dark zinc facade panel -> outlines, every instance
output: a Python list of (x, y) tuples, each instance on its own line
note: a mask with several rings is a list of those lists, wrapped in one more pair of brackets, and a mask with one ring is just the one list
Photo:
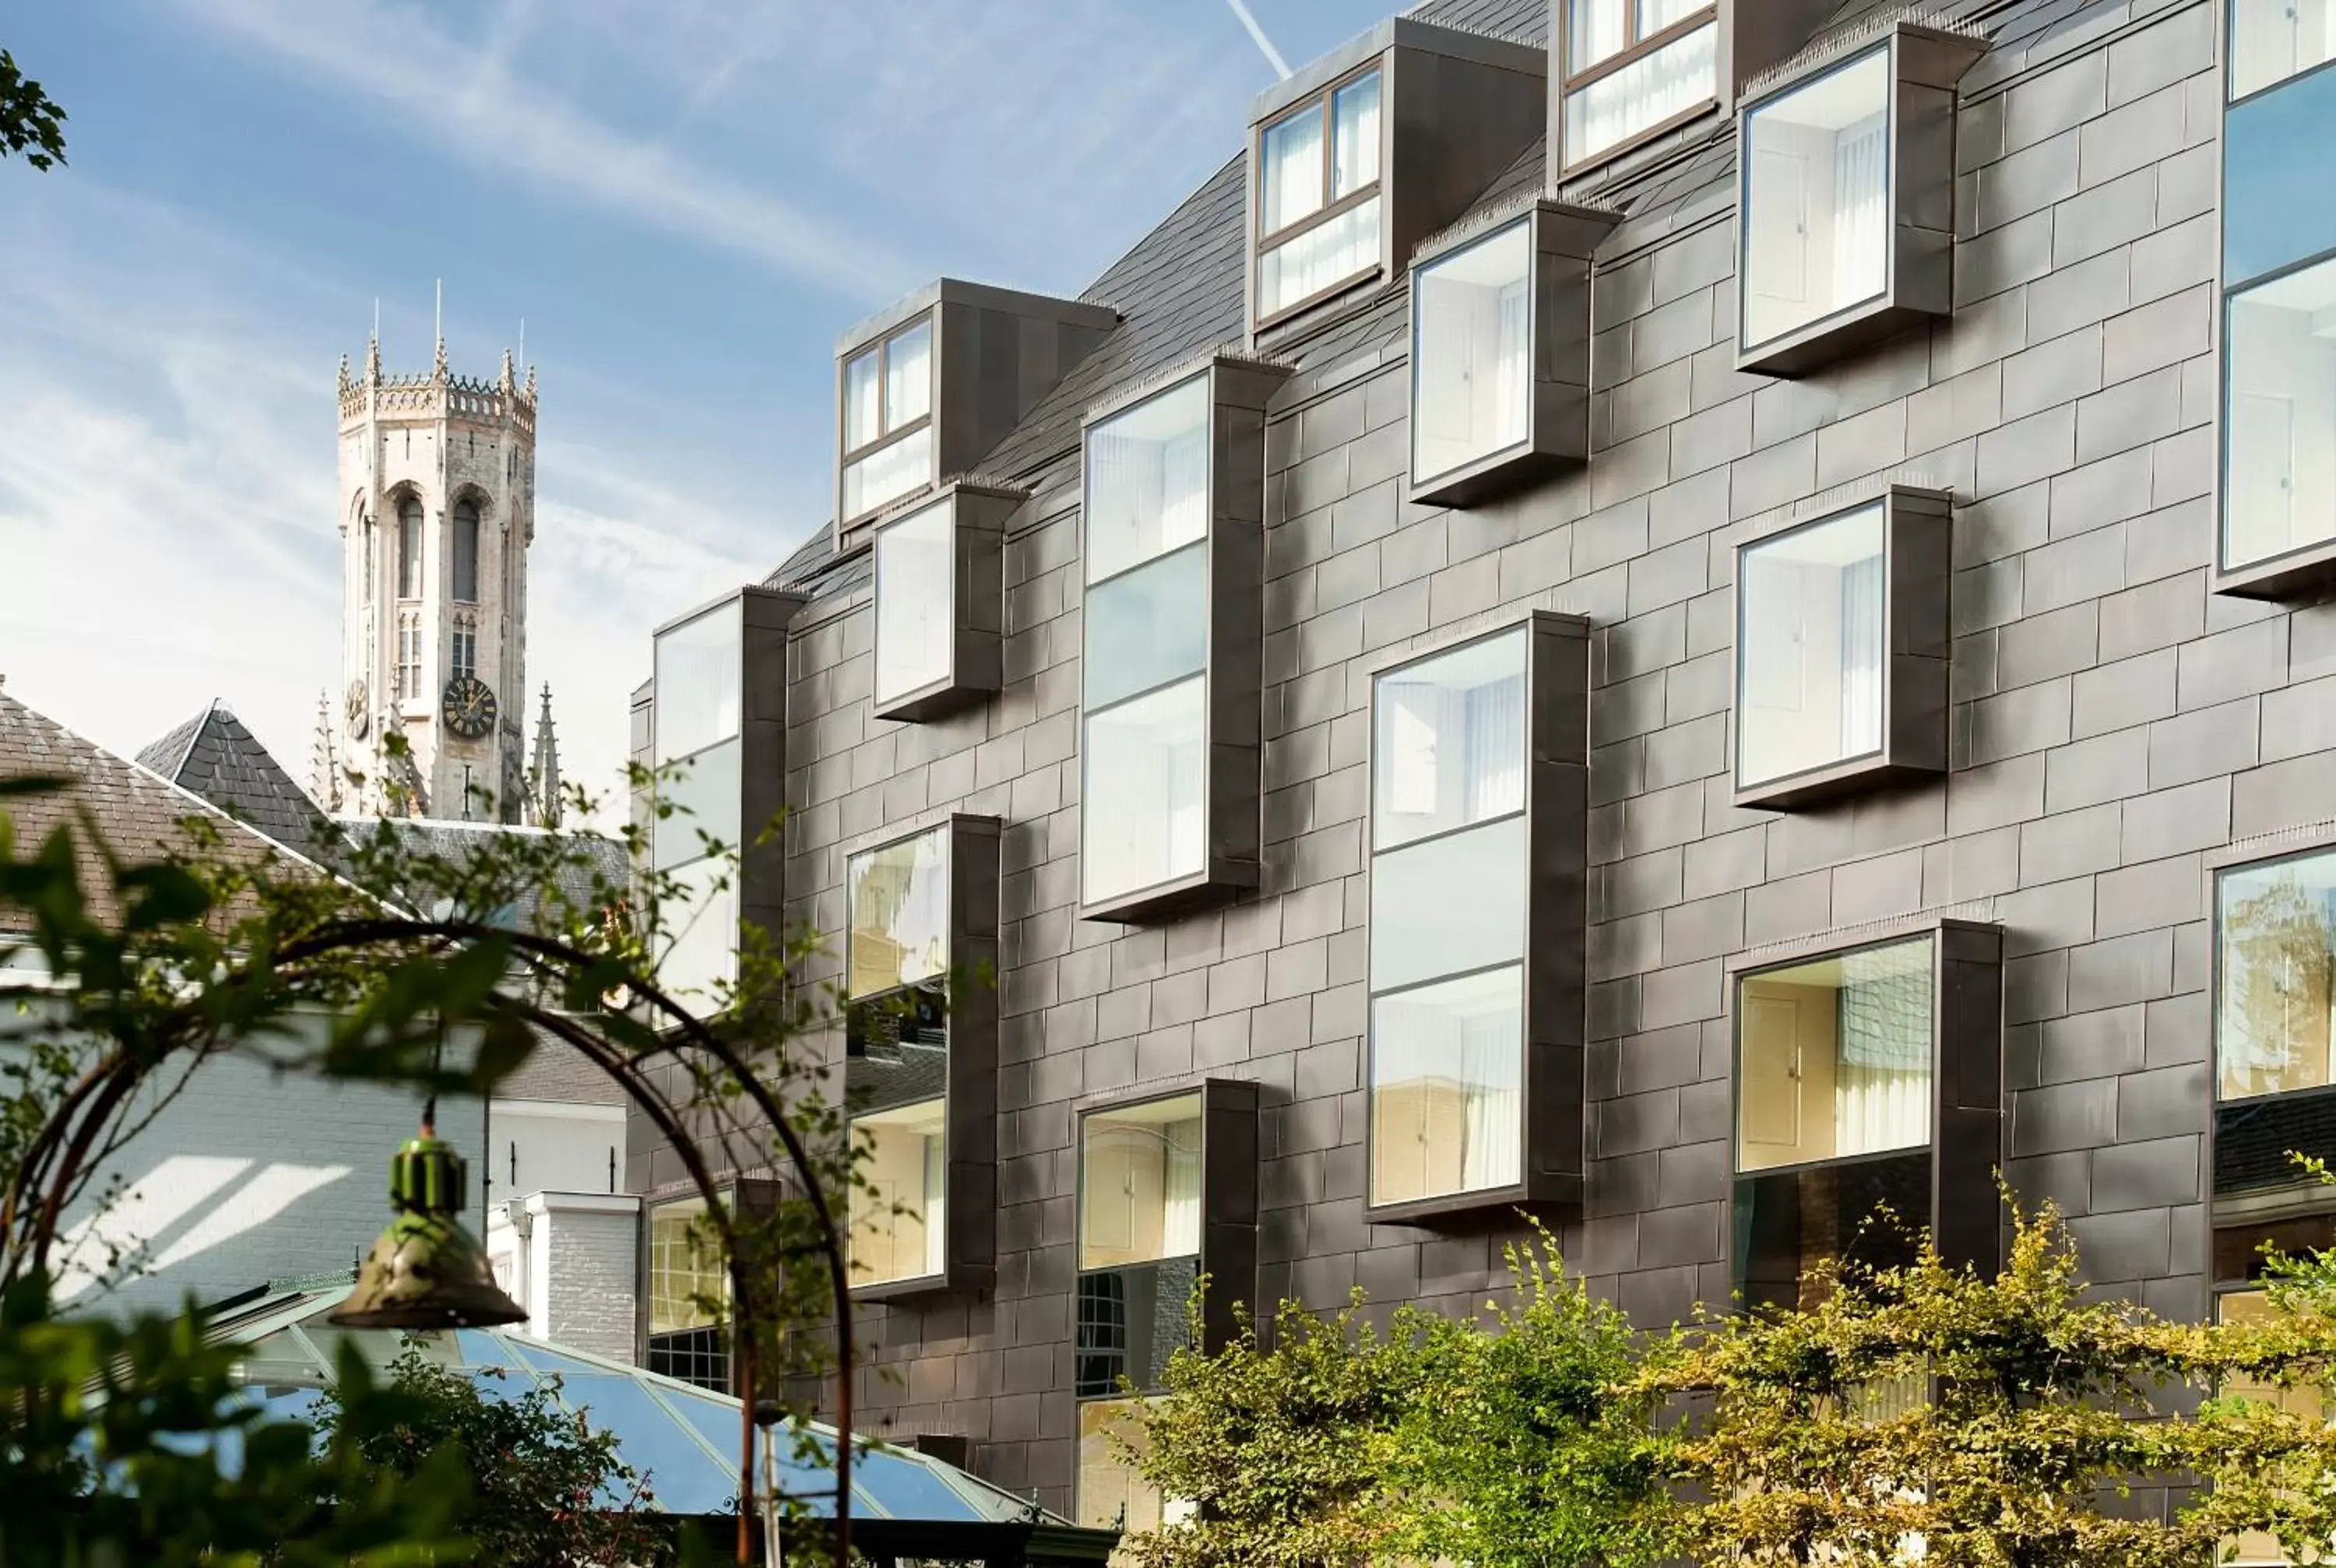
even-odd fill
[[(1120, 318), (977, 464), (1029, 496), (1004, 520), (1002, 685), (992, 696), (918, 724), (872, 713), (873, 609), (864, 555), (810, 546), (776, 576), (808, 598), (788, 625), (785, 890), (792, 919), (840, 932), (847, 850), (967, 813), (999, 821), (995, 1272), (991, 1285), (869, 1308), (858, 1409), (887, 1437), (960, 1437), (982, 1475), (1069, 1511), (1077, 1473), (1078, 1137), (1086, 1112), (1233, 1080), (1255, 1090), (1254, 1267), (1214, 1281), (1231, 1298), (1337, 1306), (1349, 1290), (1460, 1312), (1505, 1288), (1500, 1247), (1523, 1232), (1506, 1210), (1465, 1225), (1381, 1222), (1369, 1208), (1373, 675), (1538, 611), (1583, 626), (1582, 942), (1536, 949), (1534, 983), (1580, 966), (1579, 1195), (1554, 1212), (1569, 1263), (1646, 1325), (1680, 1320), (1782, 1254), (1781, 1226), (1815, 1225), (1867, 1188), (1951, 1218), (1957, 1255), (1989, 1254), (1997, 1164), (2023, 1199), (2062, 1203), (2098, 1287), (2190, 1318), (2210, 1310), (2216, 1144), (2214, 868), (2279, 855), (2334, 799), (2336, 604), (2218, 592), (2224, 235), (2258, 232), (2221, 211), (2225, 73), (2217, 0), (1954, 0), (1926, 14), (1985, 47), (1953, 83), (1952, 307), (1783, 379), (1738, 369), (1735, 104), (1721, 104), (1585, 177), (1544, 189), (1545, 148), (1526, 145), (1454, 221), (1490, 220), (1543, 197), (1621, 214), (1595, 246), (1589, 308), (1589, 453), (1464, 507), (1411, 499), (1410, 290), (1403, 275), (1275, 325), (1268, 347), (1289, 365), (1263, 400), (1255, 883), (1206, 907), (1115, 924), (1080, 910), (1083, 591), (1081, 423), (1249, 331), (1248, 178), (1238, 157), (1086, 291)], [(1924, 660), (1944, 665), (1942, 752), (1907, 774), (1781, 812), (1737, 798), (1734, 746), (1738, 546), (1896, 488), (1938, 495)], [(1934, 933), (1940, 1042), (1932, 1147), (1905, 1171), (1835, 1162), (1786, 1200), (1737, 1191), (1734, 977), (1807, 953), (1869, 949), (1918, 929)], [(1547, 45), (1543, 0), (1436, 0), (1422, 17)], [(1844, 38), (1883, 9), (1854, 2), (1804, 8)], [(1810, 41), (1742, 25), (1720, 17), (1779, 66)], [(2000, 1054), (1952, 1049), (1994, 1028)], [(1535, 1117), (1571, 1111), (1552, 1087)]]

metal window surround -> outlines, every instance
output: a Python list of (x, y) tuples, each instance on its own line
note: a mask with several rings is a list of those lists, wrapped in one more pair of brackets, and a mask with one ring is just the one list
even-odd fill
[[(1254, 1082), (1210, 1077), (1196, 1083), (1080, 1105), (1075, 1150), (1081, 1175), (1074, 1232), (1074, 1252), (1084, 1241), (1086, 1196), (1084, 1177), (1089, 1118), (1124, 1113), (1140, 1106), (1197, 1096), (1202, 1105), (1200, 1271), (1212, 1283), (1202, 1306), (1202, 1350), (1212, 1354), (1235, 1341), (1241, 1330), (1236, 1308), (1255, 1308), (1260, 1203), (1260, 1088)], [(1137, 1264), (1078, 1269), (1081, 1275), (1110, 1273)]]
[(1002, 689), (1004, 632), (1003, 551), (1007, 521), (1029, 492), (968, 479), (945, 483), (934, 497), (881, 516), (870, 529), (875, 548), (877, 669), (883, 665), (884, 540), (888, 531), (936, 508), (947, 508), (950, 574), (949, 668), (936, 678), (900, 692), (876, 691), (874, 713), (880, 718), (922, 723), (972, 706)]
[[(1890, 59), (1885, 205), (1888, 215), (1882, 291), (1760, 343), (1738, 338), (1736, 368), (1786, 377), (1808, 374), (1927, 318), (1952, 314), (1957, 82), (1987, 49), (1981, 40), (1902, 21), (1872, 46), (1844, 55), (1830, 55), (1758, 90), (1737, 111), (1737, 146), (1751, 148), (1754, 120), (1765, 110), (1820, 80), (1884, 54)], [(1737, 284), (1738, 324), (1749, 321), (1744, 295), (1750, 286), (1750, 204), (1753, 159), (1738, 158)]]
[(1512, 220), (1433, 241), (1413, 258), (1410, 287), (1414, 361), (1410, 380), (1413, 428), (1418, 425), (1417, 342), (1422, 283), (1436, 265), (1522, 226), (1531, 229), (1528, 332), (1530, 368), (1525, 437), (1522, 440), (1436, 474), (1411, 472), (1407, 497), (1414, 503), (1462, 507), (1483, 502), (1532, 482), (1560, 467), (1589, 461), (1589, 431), (1591, 269), (1596, 248), (1619, 220), (1619, 214), (1543, 199)]
[[(997, 1256), (1000, 911), (1000, 846), (1004, 823), (997, 817), (954, 813), (909, 832), (891, 831), (852, 846), (845, 862), (939, 831), (945, 837), (949, 888), (947, 1002), (949, 1032), (945, 1085), (943, 1270), (937, 1274), (852, 1286), (850, 1296), (858, 1303), (988, 1290), (995, 1282)], [(839, 1053), (844, 1039), (840, 1027), (834, 1036)]]
[[(1734, 563), (1734, 665), (1729, 740), (1734, 806), (1791, 811), (1947, 771), (1951, 652), (1951, 496), (1946, 491), (1893, 484), (1875, 497), (1776, 528), (1736, 545)], [(1794, 533), (1823, 526), (1876, 503), (1883, 505), (1884, 582), (1881, 746), (1872, 752), (1750, 784), (1742, 782), (1744, 564), (1747, 554)]]
[[(839, 552), (858, 543), (871, 521), (928, 493), (950, 475), (971, 472), (1064, 376), (1115, 329), (1120, 317), (1109, 307), (1018, 291), (952, 278), (940, 278), (850, 329), (838, 339), (834, 375), (835, 422), (833, 488), (835, 541)], [(926, 315), (933, 319), (931, 406), (926, 422), (910, 424), (848, 455), (843, 448), (847, 368), (853, 358)], [(920, 486), (856, 515), (844, 514), (844, 459), (861, 456), (930, 424), (933, 443), (932, 468)]]
[[(1587, 921), (1591, 621), (1585, 617), (1540, 610), (1411, 650), (1373, 670), (1374, 681), (1476, 642), (1526, 630), (1525, 863), (1518, 872), (1525, 880), (1520, 1113), (1523, 1117), (1521, 1179), (1515, 1183), (1386, 1204), (1370, 1204), (1371, 1180), (1366, 1172), (1366, 1216), (1371, 1222), (1466, 1228), (1491, 1215), (1527, 1208), (1562, 1221), (1579, 1214), (1587, 1172)], [(1365, 814), (1367, 836), (1377, 817), (1377, 756), (1368, 763), (1372, 792)], [(1367, 1023), (1365, 1092), (1376, 1079), (1368, 1057), (1375, 1044)]]
[[(1741, 996), (1744, 981), (1854, 952), (1928, 940), (1932, 961), (1931, 1034), (1933, 1054), (1930, 1115), (1928, 1212), (1919, 1217), (1950, 1267), (1970, 1265), (1990, 1276), (2001, 1264), (2002, 1217), (1995, 1183), (2005, 1161), (2003, 931), (1997, 924), (1927, 914), (1771, 946), (1727, 958), (1725, 991), (1729, 1053), (1728, 1157), (1732, 1185), (1807, 1172), (1854, 1166), (1923, 1152), (1906, 1150), (1739, 1173), (1737, 1142), (1741, 1113)], [(1731, 1271), (1743, 1266), (1730, 1243)]]
[[(1195, 365), (1191, 374), (1209, 379), (1210, 417), (1206, 589), (1208, 602), (1203, 706), (1202, 863), (1196, 872), (1095, 901), (1085, 895), (1083, 856), (1079, 918), (1128, 924), (1164, 919), (1252, 890), (1260, 883), (1261, 853), (1265, 407), (1290, 372), (1286, 365), (1220, 354)], [(1091, 410), (1083, 422), (1082, 445), (1094, 427), (1191, 380), (1187, 375), (1165, 379), (1144, 394)], [(1089, 803), (1089, 713), (1083, 711), (1080, 727), (1081, 810)], [(1086, 559), (1085, 511), (1082, 504), (1081, 551)]]
[[(807, 601), (807, 595), (747, 585), (699, 606), (657, 627), (652, 640), (734, 600), (740, 606), (740, 663), (738, 848), (737, 890), (740, 923), (758, 927), (777, 942), (785, 930), (784, 847), (778, 835), (763, 833), (783, 812), (788, 760), (787, 714), (787, 663), (789, 623)], [(649, 722), (654, 735), (654, 706)]]
[[(1546, 129), (1547, 51), (1515, 42), (1399, 16), (1390, 18), (1258, 94), (1251, 105), (1248, 151), (1246, 312), (1252, 345), (1270, 340), (1277, 327), (1318, 320), (1368, 287), (1392, 279), (1424, 239), (1456, 221)], [(1262, 138), (1268, 127), (1309, 100), (1326, 101), (1329, 91), (1374, 68), (1380, 72), (1379, 180), (1354, 196), (1375, 190), (1381, 203), (1377, 254), (1365, 269), (1261, 318), (1257, 279), (1262, 251)], [(1286, 238), (1332, 209), (1327, 192), (1324, 209), (1276, 232)]]

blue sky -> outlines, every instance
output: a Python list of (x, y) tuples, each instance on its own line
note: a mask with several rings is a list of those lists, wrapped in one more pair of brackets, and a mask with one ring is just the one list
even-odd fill
[[(112, 0), (0, 9), (0, 43), (66, 107), (69, 168), (44, 175), (0, 162), (0, 670), (10, 692), (112, 749), (131, 751), (218, 696), (306, 782), (317, 692), (340, 686), (332, 383), (338, 356), (360, 357), (377, 297), (388, 370), (428, 368), (433, 279), (444, 278), (449, 355), (457, 372), (490, 376), (521, 324), (542, 384), (529, 679), (551, 681), (569, 774), (605, 789), (622, 761), (627, 693), (646, 673), (652, 625), (774, 564), (827, 515), (833, 339), (846, 326), (939, 274), (1075, 294), (1241, 145), (1249, 99), (1274, 73), (1223, 0), (507, 0), (439, 6), (376, 0)], [(1280, 54), (1299, 64), (1376, 22), (1391, 0), (1251, 0)]]

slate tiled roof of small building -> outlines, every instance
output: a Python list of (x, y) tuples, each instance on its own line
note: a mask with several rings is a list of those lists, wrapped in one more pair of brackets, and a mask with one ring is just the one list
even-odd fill
[(202, 711), (140, 751), (137, 762), (198, 796), (296, 852), (315, 860), (327, 837), (321, 811), (225, 703), (215, 700)]
[[(420, 818), (339, 818), (333, 819), (337, 829), (360, 841), (384, 826), (400, 839), (406, 853), (461, 867), (499, 836), (519, 833), (539, 833), (546, 831), (500, 823)], [(622, 842), (592, 833), (566, 834), (577, 853), (565, 857), (559, 888), (568, 901), (581, 911), (595, 908), (596, 882), (620, 889), (628, 885), (630, 868)]]
[[(195, 849), (184, 825), (190, 818), (216, 819), (225, 854), (254, 860), (284, 853), (281, 845), (137, 763), (114, 755), (0, 690), (0, 779), (45, 775), (70, 781), (61, 791), (11, 797), (0, 805), (13, 821), (17, 853), (26, 852), (61, 826), (74, 825), (76, 860), (94, 913), (101, 919), (118, 918), (119, 911), (106, 892), (107, 880), (98, 845), (78, 832), (77, 813), (88, 811), (112, 851), (133, 861)], [(24, 922), (15, 911), (0, 909), (0, 925), (21, 930)]]

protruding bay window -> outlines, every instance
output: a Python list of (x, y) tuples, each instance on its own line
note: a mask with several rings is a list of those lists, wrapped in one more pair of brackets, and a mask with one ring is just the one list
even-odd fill
[(851, 330), (838, 345), (839, 440), (835, 525), (839, 547), (856, 539), (855, 531), (887, 510), (970, 470), (1117, 324), (1117, 315), (1106, 307), (943, 278)]
[(1373, 683), (1369, 982), (1369, 1206), (1374, 1220), (1402, 1220), (1486, 1207), (1578, 1202), (1582, 1174), (1583, 1003), (1587, 776), (1587, 627), (1579, 618), (1536, 612), (1526, 621), (1379, 673)]
[(1212, 1079), (1192, 1091), (1086, 1112), (1079, 1122), (1078, 1274), (1074, 1380), (1079, 1403), (1077, 1514), (1082, 1524), (1145, 1529), (1187, 1511), (1147, 1485), (1112, 1445), (1111, 1434), (1132, 1439), (1134, 1409), (1160, 1392), (1168, 1359), (1190, 1341), (1189, 1302), (1202, 1274), (1212, 1282), (1202, 1308), (1202, 1349), (1213, 1352), (1231, 1341), (1238, 1328), (1233, 1308), (1252, 1295), (1256, 1264), (1258, 1095), (1254, 1084)]
[(1266, 363), (1218, 355), (1162, 390), (1091, 419), (1085, 436), (1081, 906), (1085, 918), (1128, 921), (1154, 917), (1257, 884), (1259, 870), (1262, 599), (1263, 433), (1265, 401), (1287, 370)]
[(1739, 545), (1737, 553), (1736, 804), (1782, 809), (1809, 805), (1854, 791), (1943, 771), (1946, 765), (1950, 648), (1950, 523), (1946, 492), (1894, 487), (1873, 502), (1778, 530)]
[(1523, 483), (1560, 463), (1585, 461), (1589, 451), (1590, 267), (1595, 246), (1612, 225), (1611, 215), (1543, 200), (1490, 229), (1448, 239), (1415, 259), (1412, 275), (1411, 500), (1425, 503), (1464, 505)]
[(2000, 1218), (1993, 1181), (2001, 1158), (2001, 938), (1994, 927), (1943, 920), (1907, 939), (1738, 968), (1733, 975), (1736, 1107), (1733, 1269), (1736, 1286), (1747, 1308), (1810, 1307), (1808, 1273), (1826, 1260), (1883, 1267), (1913, 1262), (1927, 1230), (1948, 1262), (1996, 1267)]
[(803, 600), (798, 596), (748, 587), (657, 630), (651, 724), (660, 812), (650, 826), (651, 869), (671, 881), (658, 911), (664, 946), (657, 958), (660, 984), (669, 992), (699, 1007), (727, 997), (737, 978), (742, 923), (776, 931), (783, 923), (782, 846), (758, 841), (783, 804), (785, 762), (785, 651), (787, 622)]
[(846, 872), (845, 1092), (861, 1177), (851, 1196), (851, 1264), (855, 1290), (862, 1296), (974, 1288), (986, 1284), (994, 1267), (998, 833), (997, 819), (958, 815), (939, 826), (852, 854)]
[(1794, 74), (1749, 101), (1740, 112), (1739, 369), (1795, 375), (1817, 368), (1848, 350), (1952, 310), (1955, 83), (1985, 49), (1976, 38), (1901, 22), (1883, 41), (1844, 60)]
[(880, 522), (874, 530), (875, 612), (874, 706), (879, 717), (918, 721), (940, 716), (1001, 689), (1003, 667), (1003, 543), (1007, 521), (1027, 492), (968, 481), (952, 482), (931, 502)]

